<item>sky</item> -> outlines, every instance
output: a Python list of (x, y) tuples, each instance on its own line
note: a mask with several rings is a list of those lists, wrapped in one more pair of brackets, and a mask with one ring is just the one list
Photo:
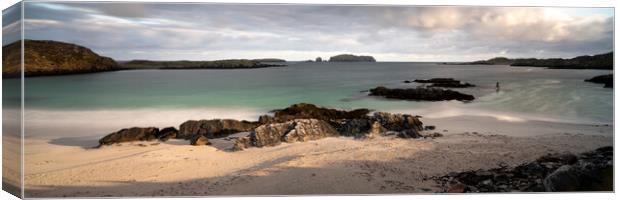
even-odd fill
[[(82, 3), (26, 2), (25, 7), (24, 36), (29, 39), (54, 40), (75, 43), (92, 49), (99, 54), (119, 60), (143, 59), (158, 60), (211, 60), (237, 58), (280, 58), (288, 60), (306, 60), (318, 57), (328, 58), (336, 54), (347, 53), (373, 56), (379, 61), (472, 61), (500, 56), (509, 57), (536, 57), (540, 58), (559, 57), (567, 58), (582, 55), (605, 53), (613, 50), (613, 8), (511, 7), (459, 7), (373, 6), (229, 4), (145, 4), (132, 2), (124, 3)], [(3, 21), (3, 33), (10, 32), (10, 27)], [(10, 38), (2, 42), (7, 43)]]

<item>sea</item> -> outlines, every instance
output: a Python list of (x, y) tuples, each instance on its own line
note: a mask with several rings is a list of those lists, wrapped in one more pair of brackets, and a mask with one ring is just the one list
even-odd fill
[[(124, 128), (154, 126), (162, 128), (166, 126), (177, 127), (186, 120), (226, 118), (244, 120), (257, 120), (259, 116), (296, 103), (310, 103), (325, 107), (341, 109), (368, 108), (375, 111), (420, 115), (424, 118), (437, 118), (467, 116), (491, 117), (500, 120), (518, 123), (532, 120), (586, 124), (613, 124), (613, 89), (583, 81), (598, 75), (611, 74), (613, 70), (591, 70), (551, 69), (536, 67), (514, 67), (503, 65), (456, 65), (436, 63), (402, 62), (378, 62), (374, 63), (358, 62), (337, 63), (331, 62), (287, 62), (285, 67), (224, 70), (131, 70), (72, 75), (37, 77), (29, 77), (24, 80), (24, 123), (26, 136), (80, 136), (87, 135), (100, 136)], [(380, 86), (391, 88), (411, 88), (423, 86), (417, 83), (404, 83), (405, 80), (426, 79), (432, 78), (452, 78), (476, 85), (472, 88), (452, 89), (474, 95), (476, 99), (470, 102), (450, 101), (440, 101), (434, 102), (387, 99), (368, 95), (368, 90)], [(5, 99), (19, 99), (17, 87), (4, 87)], [(4, 85), (18, 85), (20, 79), (6, 79)]]

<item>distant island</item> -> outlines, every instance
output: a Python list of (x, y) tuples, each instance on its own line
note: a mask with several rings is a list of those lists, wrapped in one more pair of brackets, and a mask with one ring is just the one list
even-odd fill
[[(61, 75), (88, 73), (121, 70), (144, 69), (242, 69), (286, 66), (277, 63), (286, 62), (285, 60), (276, 58), (248, 59), (232, 59), (209, 61), (162, 61), (134, 60), (126, 62), (117, 62), (111, 58), (102, 56), (94, 52), (90, 49), (79, 45), (63, 42), (47, 40), (24, 40), (24, 44), (25, 48), (24, 53), (24, 73), (25, 77), (38, 76)], [(15, 78), (21, 76), (21, 41), (17, 41), (10, 44), (3, 46), (2, 69), (2, 74), (4, 78)]]
[(498, 57), (487, 60), (473, 61), (475, 62), (456, 63), (462, 65), (500, 65), (521, 66), (544, 67), (555, 69), (613, 69), (613, 52), (612, 52), (590, 56), (588, 55), (580, 56), (568, 59), (556, 58), (541, 59), (533, 58), (520, 58), (514, 59), (503, 57)]
[[(45, 40), (24, 40), (25, 49), (24, 52), (24, 60), (25, 76), (61, 75), (66, 74), (73, 74), (97, 72), (117, 70), (121, 68), (119, 64), (110, 58), (101, 56), (89, 49), (81, 46), (68, 43)], [(18, 77), (21, 76), (21, 41), (17, 41), (2, 47), (3, 55), (2, 60), (3, 62), (2, 73), (4, 78)]]
[(329, 62), (376, 62), (376, 61), (373, 56), (368, 56), (360, 55), (360, 56), (349, 54), (341, 54), (339, 55), (338, 55), (330, 57)]

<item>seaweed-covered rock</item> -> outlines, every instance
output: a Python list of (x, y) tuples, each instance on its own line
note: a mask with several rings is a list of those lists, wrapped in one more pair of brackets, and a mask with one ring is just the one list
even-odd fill
[(176, 128), (172, 127), (167, 127), (162, 129), (154, 136), (158, 139), (162, 141), (166, 141), (173, 138), (176, 138), (179, 131)]

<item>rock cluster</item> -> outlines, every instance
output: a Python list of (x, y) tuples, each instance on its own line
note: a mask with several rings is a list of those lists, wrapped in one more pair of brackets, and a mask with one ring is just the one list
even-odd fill
[(439, 101), (450, 100), (467, 101), (471, 101), (475, 99), (474, 95), (464, 94), (456, 91), (433, 88), (411, 88), (399, 89), (401, 88), (392, 89), (380, 86), (370, 90), (369, 95), (374, 96), (381, 96), (386, 98), (407, 100), (426, 101)]
[(604, 88), (613, 88), (613, 74), (607, 74), (609, 75), (604, 75), (596, 76), (590, 79), (586, 79), (585, 82), (590, 82), (595, 83), (604, 84)]
[(574, 155), (569, 153), (559, 154), (551, 154), (541, 157), (535, 161), (523, 164), (513, 168), (503, 167), (486, 170), (467, 171), (458, 173), (454, 172), (445, 176), (433, 178), (442, 186), (444, 192), (454, 193), (471, 192), (511, 192), (515, 191), (526, 192), (544, 192), (567, 191), (613, 191), (613, 147), (608, 146), (578, 155)]
[(125, 129), (109, 134), (100, 140), (100, 146), (123, 142), (151, 140), (158, 139), (164, 141), (172, 138), (190, 140), (191, 145), (209, 145), (209, 139), (225, 137), (233, 133), (250, 132), (248, 136), (238, 138), (234, 143), (233, 150), (240, 150), (250, 147), (261, 147), (274, 146), (284, 142), (290, 143), (295, 142), (303, 142), (333, 136), (351, 136), (359, 138), (380, 135), (395, 135), (402, 138), (438, 137), (442, 135), (423, 135), (419, 132), (424, 130), (423, 124), (417, 116), (402, 114), (394, 114), (382, 112), (377, 112), (370, 116), (368, 109), (359, 109), (347, 111), (319, 107), (313, 104), (299, 103), (283, 109), (272, 111), (274, 116), (262, 115), (257, 122), (241, 121), (229, 119), (197, 120), (189, 120), (180, 125), (179, 131), (171, 127), (160, 130), (156, 128), (137, 128)]

